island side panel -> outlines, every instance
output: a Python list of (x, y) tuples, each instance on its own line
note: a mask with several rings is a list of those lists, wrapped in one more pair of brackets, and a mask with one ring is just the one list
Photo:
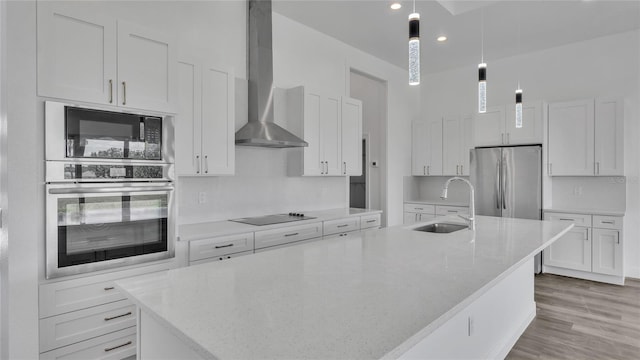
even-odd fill
[(176, 336), (163, 325), (152, 317), (147, 314), (144, 310), (140, 310), (138, 314), (139, 316), (138, 333), (139, 338), (138, 359), (171, 360), (179, 359), (184, 360), (202, 360), (206, 358), (198, 354), (183, 341)]
[(399, 359), (448, 359), (471, 358), (504, 358), (534, 318), (536, 313), (536, 308), (534, 298), (534, 263), (532, 258), (521, 265), (473, 302), (425, 338), (402, 355)]

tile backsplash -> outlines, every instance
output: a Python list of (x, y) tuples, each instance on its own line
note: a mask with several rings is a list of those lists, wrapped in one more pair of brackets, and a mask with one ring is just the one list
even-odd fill
[(254, 216), (295, 211), (305, 211), (347, 207), (347, 183), (344, 177), (291, 177), (286, 175), (287, 163), (287, 151), (303, 151), (299, 148), (287, 149), (277, 149), (242, 147), (236, 147), (236, 176), (200, 177), (179, 177), (178, 182), (178, 200), (179, 223), (190, 223), (206, 221), (215, 221), (241, 217)]
[(625, 211), (626, 207), (626, 186), (627, 178), (623, 177), (552, 177), (552, 208), (561, 209), (565, 208), (570, 209)]

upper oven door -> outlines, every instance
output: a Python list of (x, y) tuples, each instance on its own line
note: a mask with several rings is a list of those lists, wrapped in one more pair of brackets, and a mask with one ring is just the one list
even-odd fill
[(173, 133), (168, 128), (169, 119), (158, 116), (144, 115), (87, 108), (54, 102), (45, 102), (45, 108), (47, 160), (73, 160), (84, 161), (88, 160), (109, 161), (144, 161), (173, 163), (173, 156), (169, 153), (173, 147), (166, 143), (172, 138), (167, 132)]

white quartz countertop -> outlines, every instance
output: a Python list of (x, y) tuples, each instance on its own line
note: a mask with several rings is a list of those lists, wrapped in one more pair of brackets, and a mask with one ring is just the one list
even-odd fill
[(439, 199), (437, 200), (405, 200), (404, 203), (426, 204), (428, 205), (449, 206), (458, 206), (467, 207), (469, 206), (468, 202), (459, 202)]
[(405, 352), (535, 254), (548, 246), (573, 226), (553, 222), (478, 216), (475, 233), (466, 229), (448, 234), (436, 234), (411, 231), (417, 225), (391, 227), (347, 237), (340, 237), (297, 245), (233, 259), (173, 270), (117, 281), (116, 285), (135, 303), (202, 356), (213, 359), (331, 359), (394, 358)]
[(188, 241), (220, 236), (280, 228), (322, 221), (326, 221), (357, 216), (379, 214), (382, 210), (350, 208), (335, 209), (316, 211), (303, 211), (306, 216), (315, 217), (313, 219), (268, 225), (259, 226), (235, 222), (226, 220), (179, 225), (178, 232), (178, 237), (180, 241)]
[(585, 209), (564, 208), (554, 208), (550, 209), (544, 209), (543, 212), (567, 213), (582, 214), (588, 215), (593, 214), (593, 215), (614, 216), (619, 216), (621, 217), (625, 215), (625, 211), (611, 210)]

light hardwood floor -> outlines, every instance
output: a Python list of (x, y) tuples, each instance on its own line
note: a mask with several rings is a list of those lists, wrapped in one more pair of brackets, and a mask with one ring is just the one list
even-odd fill
[(535, 276), (535, 299), (537, 306), (537, 316), (509, 353), (506, 359), (640, 359), (640, 280), (627, 279), (624, 286), (611, 285), (547, 274)]

